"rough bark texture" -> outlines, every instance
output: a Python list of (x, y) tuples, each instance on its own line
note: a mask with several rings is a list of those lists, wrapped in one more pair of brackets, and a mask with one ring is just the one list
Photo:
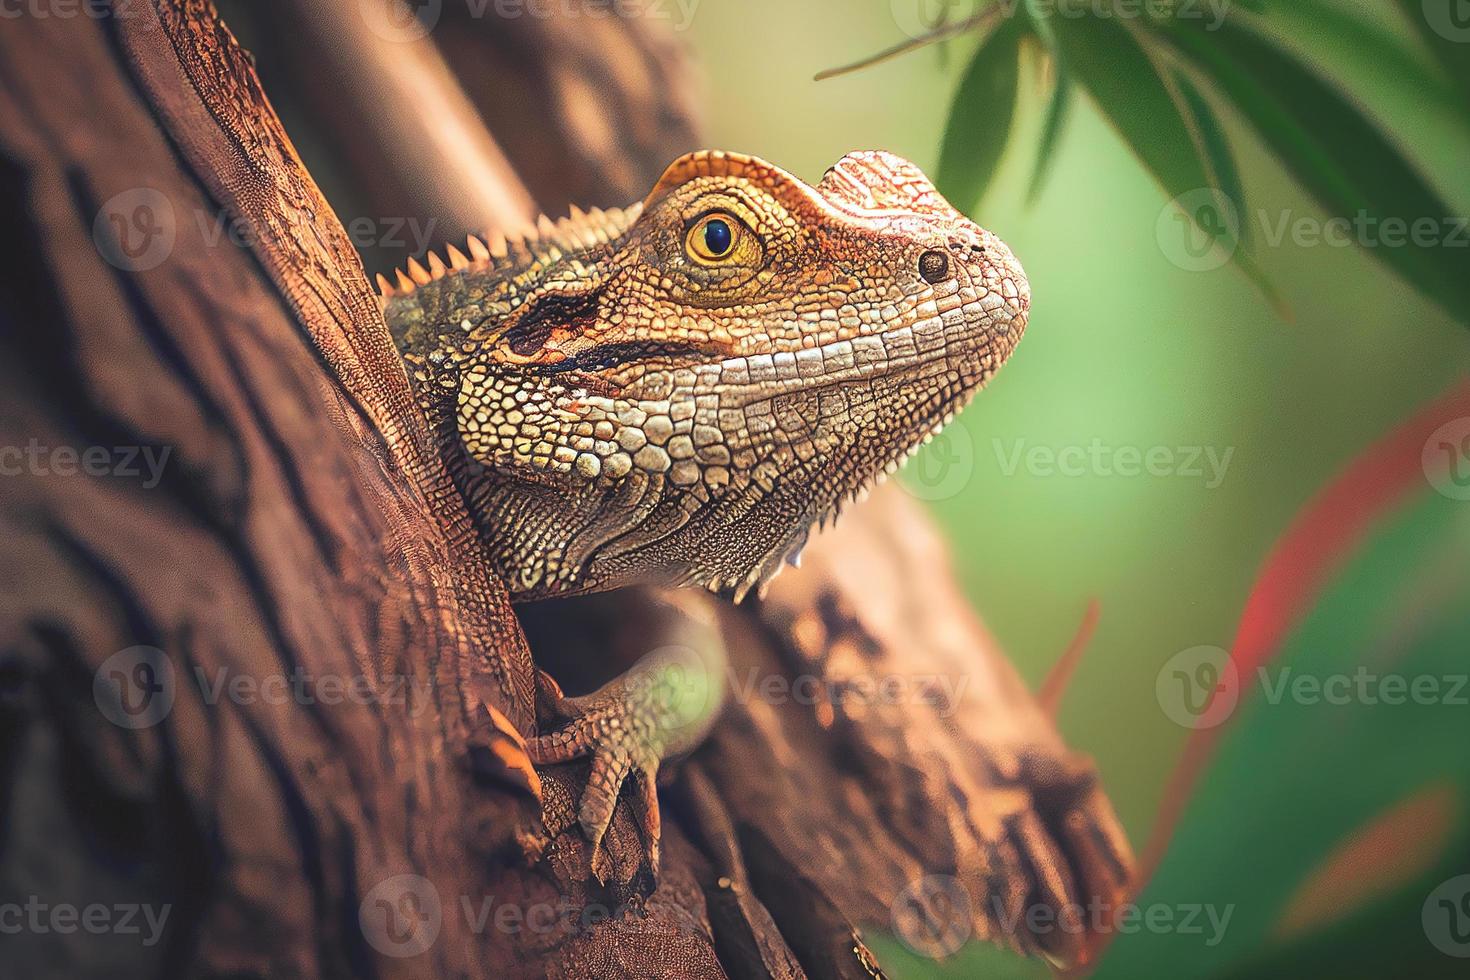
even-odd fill
[[(172, 907), (163, 943), (37, 933), (13, 941), (18, 975), (535, 976), (868, 976), (878, 971), (856, 928), (898, 928), (921, 947), (942, 948), (960, 925), (996, 942), (1074, 959), (1082, 938), (1062, 929), (1035, 936), (1000, 925), (1015, 908), (1113, 896), (1127, 877), (1128, 851), (1088, 766), (1072, 757), (950, 584), (941, 547), (912, 502), (886, 491), (808, 547), (806, 568), (785, 574), (762, 606), (719, 609), (739, 685), (808, 678), (820, 697), (737, 697), (709, 743), (669, 775), (661, 883), (645, 900), (634, 823), (621, 811), (611, 835), (619, 885), (584, 885), (585, 845), (574, 827), (559, 832), (536, 867), (537, 795), (575, 797), (579, 767), (534, 775), (520, 745), (536, 724), (531, 657), (515, 616), (427, 439), (353, 247), (269, 109), (251, 63), (203, 0), (133, 0), (105, 18), (20, 18), (0, 34), (0, 208), (19, 245), (0, 283), (0, 445), (170, 451), (160, 476), (65, 476), (61, 459), (5, 479), (0, 529), (0, 879), (5, 891), (72, 903), (137, 901)], [(461, 92), (448, 71), (414, 74), (422, 98), (446, 100), (473, 147), (502, 147), (542, 204), (631, 200), (695, 134), (688, 105), (665, 98), (686, 71), (670, 43), (639, 23), (605, 22), (622, 47), (527, 19), (444, 27), (445, 61), (467, 77)], [(509, 171), (458, 162), (500, 187), (454, 196), (407, 178), (412, 154), (343, 155), (345, 171), (383, 170), (366, 188), (378, 215), (418, 215), (470, 227), (495, 220), (495, 202), (526, 200)], [(113, 665), (121, 693), (173, 671), (155, 724), (134, 728), (107, 720)], [(884, 705), (839, 695), (882, 677), (964, 684), (958, 705), (929, 693)], [(904, 898), (924, 875), (952, 876), (972, 907), (959, 917)], [(218, 680), (300, 677), (314, 698), (216, 692)], [(620, 79), (602, 131), (585, 122), (597, 98), (545, 78)], [(638, 627), (637, 602), (610, 598), (576, 615)], [(517, 92), (556, 92), (534, 128), (503, 105), (534, 103)], [(395, 99), (375, 138), (412, 131), (410, 102)], [(318, 114), (350, 74), (319, 78)], [(325, 680), (359, 686), (360, 697), (331, 697)], [(473, 135), (472, 104), (500, 138)]]

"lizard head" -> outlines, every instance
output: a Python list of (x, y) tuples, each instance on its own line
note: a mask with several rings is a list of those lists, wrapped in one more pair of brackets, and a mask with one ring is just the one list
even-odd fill
[(1030, 289), (1007, 245), (951, 207), (916, 166), (885, 152), (850, 153), (814, 187), (757, 158), (702, 151), (676, 161), (641, 205), (595, 221), (583, 215), (542, 231), (540, 257), (492, 289), (474, 290), (435, 315), (470, 331), (456, 334), (455, 410), (462, 447), (486, 477), (470, 495), (483, 525), (508, 553), (502, 569), (514, 593), (528, 597), (609, 588), (641, 581), (702, 585), (741, 596), (797, 557), (810, 529), (892, 470), (949, 420), (1010, 356), (1027, 322)]

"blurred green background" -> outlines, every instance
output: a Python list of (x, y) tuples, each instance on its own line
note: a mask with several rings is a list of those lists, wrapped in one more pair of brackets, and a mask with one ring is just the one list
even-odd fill
[[(991, 387), (959, 418), (973, 446), (973, 472), (952, 496), (930, 502), (953, 540), (954, 559), (969, 593), (1028, 681), (1038, 684), (1076, 631), (1090, 597), (1100, 600), (1103, 617), (1059, 719), (1065, 736), (1094, 754), (1133, 839), (1147, 835), (1163, 781), (1187, 734), (1157, 707), (1154, 675), (1172, 654), (1203, 643), (1228, 647), (1253, 578), (1275, 540), (1304, 503), (1359, 450), (1470, 369), (1466, 331), (1359, 250), (1262, 244), (1262, 261), (1294, 313), (1288, 323), (1229, 265), (1207, 272), (1188, 272), (1171, 263), (1156, 239), (1156, 223), (1168, 199), (1084, 98), (1077, 103), (1051, 176), (1035, 206), (1024, 203), (1041, 111), (1034, 87), (1022, 93), (1021, 132), (975, 218), (1016, 250), (1033, 285), (1033, 313), (1022, 346)], [(887, 148), (933, 171), (954, 85), (972, 50), (964, 38), (849, 75), (814, 83), (813, 74), (903, 39), (887, 2), (747, 0), (700, 6), (691, 30), (706, 73), (712, 145), (756, 153), (814, 181), (846, 151)], [(1010, 466), (1015, 447), (1088, 447), (1095, 439), (1110, 447), (1209, 447), (1234, 453), (1218, 487), (1205, 476), (1070, 476)], [(1232, 126), (1254, 210), (1297, 217), (1322, 213), (1248, 137)], [(1416, 99), (1384, 77), (1377, 93), (1427, 158), (1464, 173), (1468, 142), (1450, 139)], [(751, 46), (752, 24), (783, 24)], [(958, 451), (937, 442), (928, 452)]]
[[(1256, 215), (1321, 218), (1322, 212), (1235, 118), (1224, 117), (1247, 189), (1260, 263), (1293, 312), (1287, 321), (1230, 265), (1203, 273), (1173, 265), (1155, 232), (1168, 199), (1084, 95), (1077, 98), (1048, 182), (1033, 206), (1025, 202), (1044, 103), (1034, 55), (1024, 60), (1018, 125), (999, 173), (974, 217), (1009, 243), (1027, 268), (1035, 298), (1027, 336), (1009, 365), (961, 418), (964, 434), (926, 450), (946, 457), (971, 445), (971, 471), (930, 504), (951, 537), (956, 565), (968, 592), (1027, 680), (1037, 685), (1072, 637), (1091, 597), (1101, 601), (1101, 622), (1059, 717), (1067, 741), (1093, 755), (1134, 843), (1147, 838), (1166, 779), (1189, 733), (1163, 715), (1155, 696), (1156, 674), (1174, 653), (1205, 643), (1229, 648), (1249, 589), (1272, 545), (1305, 503), (1360, 450), (1464, 375), (1470, 361), (1465, 330), (1359, 249), (1268, 243)], [(712, 145), (759, 154), (813, 181), (846, 151), (874, 147), (896, 151), (933, 173), (956, 84), (976, 45), (965, 37), (844, 76), (815, 83), (815, 72), (855, 60), (905, 38), (894, 12), (912, 11), (914, 3), (744, 0), (737, 4), (702, 4), (692, 22), (692, 39), (704, 68)], [(1470, 199), (1470, 142), (1452, 104), (1416, 88), (1412, 76), (1379, 62), (1352, 67), (1353, 34), (1277, 3), (1270, 14), (1314, 61), (1340, 68), (1376, 119), (1389, 120), (1403, 147), (1461, 215)], [(1088, 447), (1096, 441), (1107, 447), (1209, 447), (1230, 461), (1217, 487), (1204, 476), (1069, 476), (1010, 465), (1016, 447)], [(1387, 32), (1400, 32), (1391, 9), (1354, 5)], [(895, 976), (925, 976), (919, 964), (898, 962)]]

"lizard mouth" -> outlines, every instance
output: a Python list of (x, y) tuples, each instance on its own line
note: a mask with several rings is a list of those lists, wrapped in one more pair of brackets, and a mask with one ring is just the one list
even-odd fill
[[(977, 330), (973, 324), (962, 324), (953, 329), (939, 318), (847, 340), (835, 341), (791, 355), (754, 355), (726, 359), (720, 366), (723, 371), (743, 368), (750, 373), (750, 382), (727, 393), (729, 407), (740, 408), (793, 395), (871, 382), (895, 376), (910, 375), (926, 366), (947, 366), (956, 372), (955, 381), (967, 387), (985, 383), (1004, 356), (986, 354), (998, 338), (1007, 349), (1024, 325), (1025, 313), (1007, 318), (1002, 312), (994, 317), (992, 330)], [(994, 309), (1001, 310), (1005, 302), (996, 296)]]

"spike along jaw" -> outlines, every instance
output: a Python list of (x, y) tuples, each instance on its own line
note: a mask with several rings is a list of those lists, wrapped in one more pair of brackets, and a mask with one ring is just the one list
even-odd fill
[(460, 438), (483, 475), (468, 489), (472, 505), (514, 594), (521, 599), (571, 594), (643, 582), (701, 585), (740, 597), (765, 585), (785, 560), (794, 563), (812, 525), (830, 517), (936, 433), (1011, 354), (1025, 326), (1030, 296), (1022, 268), (1004, 244), (952, 208), (913, 164), (883, 152), (850, 154), (814, 188), (761, 160), (703, 151), (673, 163), (622, 236), (592, 248), (563, 248), (461, 366), (457, 408)]

